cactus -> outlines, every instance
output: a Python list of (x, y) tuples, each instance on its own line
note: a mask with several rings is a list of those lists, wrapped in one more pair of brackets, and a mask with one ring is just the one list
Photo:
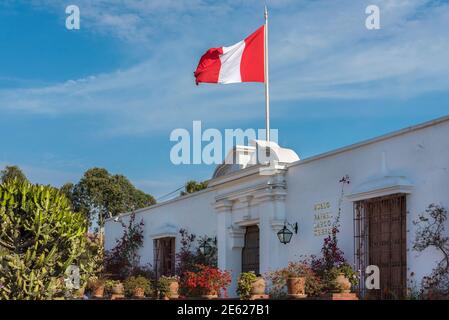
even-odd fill
[(16, 180), (3, 182), (0, 187), (0, 299), (50, 299), (64, 292), (64, 271), (72, 264), (80, 265), (80, 257), (86, 252), (86, 242), (87, 222), (84, 215), (72, 212), (68, 200), (56, 189), (49, 186), (35, 185), (28, 182)]

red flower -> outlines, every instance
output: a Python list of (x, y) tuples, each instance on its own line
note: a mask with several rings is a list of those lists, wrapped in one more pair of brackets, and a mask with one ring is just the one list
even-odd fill
[(193, 295), (198, 294), (216, 294), (220, 295), (221, 291), (223, 291), (224, 295), (227, 296), (227, 288), (231, 282), (231, 276), (230, 272), (226, 271), (221, 271), (220, 269), (207, 266), (203, 265), (196, 265), (199, 271), (195, 273), (189, 271), (184, 273), (184, 284), (187, 288)]

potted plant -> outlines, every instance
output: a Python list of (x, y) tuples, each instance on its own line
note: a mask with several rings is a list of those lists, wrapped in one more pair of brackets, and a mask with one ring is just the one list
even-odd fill
[(306, 288), (306, 277), (309, 271), (309, 266), (304, 263), (299, 262), (297, 263), (290, 262), (287, 267), (284, 271), (285, 273), (287, 289), (289, 298), (295, 298), (295, 299), (308, 297), (305, 292)]
[(261, 276), (257, 276), (256, 280), (252, 283), (251, 290), (251, 295), (256, 296), (265, 295), (265, 291), (266, 285), (265, 279)]
[(80, 286), (80, 288), (76, 290), (75, 289), (74, 296), (77, 299), (83, 299), (84, 297), (84, 295), (86, 290), (86, 286), (82, 285), (84, 286)]
[(126, 296), (128, 297), (139, 298), (144, 298), (146, 294), (147, 295), (151, 295), (151, 289), (150, 282), (147, 278), (140, 276), (136, 277), (131, 277), (127, 279), (124, 283), (124, 287)]
[(161, 276), (158, 281), (158, 293), (160, 299), (164, 299), (166, 300), (171, 299), (175, 299), (179, 298), (179, 282), (178, 277), (174, 276)]
[(202, 265), (196, 265), (197, 272), (186, 272), (184, 275), (184, 282), (190, 295), (207, 299), (211, 299), (218, 298), (222, 290), (227, 297), (227, 288), (231, 282), (231, 276), (229, 272), (225, 271), (221, 271), (220, 269), (208, 266)]
[[(313, 257), (306, 257), (301, 260), (289, 263), (287, 267), (269, 272), (265, 275), (270, 283), (269, 294), (270, 298), (277, 299), (283, 299), (287, 298), (296, 299), (308, 297), (320, 297), (323, 293), (324, 286), (321, 278), (314, 269), (314, 262)], [(298, 278), (304, 278), (304, 292), (303, 287), (302, 280), (294, 281)]]
[(358, 283), (358, 279), (357, 274), (354, 270), (351, 265), (345, 262), (338, 267), (338, 274), (336, 278), (336, 282), (341, 293), (350, 293), (351, 291), (351, 287), (355, 287)]
[(344, 273), (340, 272), (339, 272), (335, 280), (336, 284), (337, 287), (340, 293), (350, 293), (351, 291), (351, 282), (346, 277)]
[(250, 272), (245, 272), (240, 274), (237, 285), (237, 293), (239, 294), (240, 298), (245, 300), (249, 299), (253, 296), (260, 296), (265, 294), (265, 290), (266, 284), (264, 278), (260, 276), (259, 277), (252, 271)]
[(120, 281), (116, 280), (107, 280), (105, 283), (105, 289), (106, 293), (110, 296), (111, 300), (119, 299), (124, 298), (124, 287), (122, 283)]
[(327, 284), (328, 290), (335, 293), (351, 293), (351, 287), (356, 286), (358, 282), (358, 279), (356, 273), (351, 266), (347, 263), (343, 263), (338, 266), (333, 267), (330, 269), (325, 271), (324, 279)]
[(88, 288), (94, 298), (102, 298), (104, 297), (105, 287), (105, 280), (101, 278), (90, 278), (88, 282)]

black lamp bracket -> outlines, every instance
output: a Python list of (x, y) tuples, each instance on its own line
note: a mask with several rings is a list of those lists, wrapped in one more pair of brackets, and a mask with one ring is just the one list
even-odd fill
[(296, 222), (292, 224), (286, 221), (285, 220), (285, 225), (287, 225), (292, 228), (295, 234), (299, 233), (298, 232), (298, 223)]

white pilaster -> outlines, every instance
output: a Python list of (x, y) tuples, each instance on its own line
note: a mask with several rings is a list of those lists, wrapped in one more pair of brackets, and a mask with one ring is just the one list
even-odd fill
[(260, 215), (259, 218), (260, 240), (260, 273), (264, 273), (284, 266), (288, 256), (288, 248), (279, 241), (276, 233), (281, 229), (286, 218), (286, 212), (285, 201), (287, 192), (284, 172), (280, 171), (269, 179), (266, 189), (257, 193), (254, 199), (258, 203)]
[(242, 249), (244, 245), (244, 239), (245, 229), (233, 225), (232, 220), (232, 202), (228, 200), (222, 200), (217, 202), (215, 207), (217, 214), (217, 238), (218, 260), (218, 266), (220, 269), (230, 271), (232, 274), (232, 282), (229, 288), (229, 296), (236, 296), (237, 281), (238, 277), (241, 272), (241, 261)]

